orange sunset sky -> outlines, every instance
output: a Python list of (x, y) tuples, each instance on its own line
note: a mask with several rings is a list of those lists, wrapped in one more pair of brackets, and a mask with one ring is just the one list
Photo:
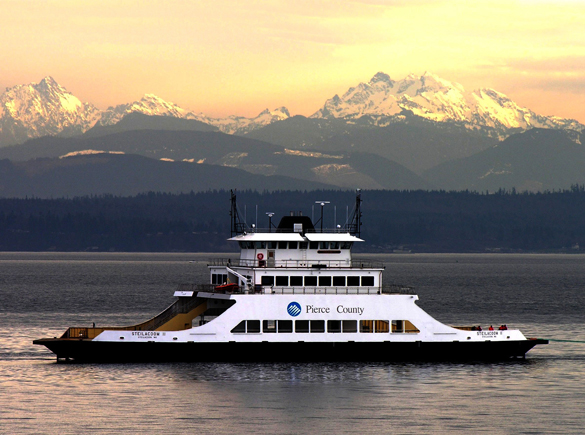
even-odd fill
[(422, 75), (426, 70), (470, 89), (490, 87), (504, 93), (517, 102), (541, 114), (574, 118), (585, 124), (585, 1), (440, 0), (270, 1), (234, 0), (97, 0), (0, 0), (0, 84), (2, 88), (39, 81), (48, 74), (83, 101), (90, 101), (101, 109), (142, 98), (148, 92), (188, 109), (211, 116), (241, 115), (254, 116), (264, 109), (286, 105), (292, 114), (312, 115), (329, 98), (371, 78), (379, 70), (398, 80), (410, 73)]

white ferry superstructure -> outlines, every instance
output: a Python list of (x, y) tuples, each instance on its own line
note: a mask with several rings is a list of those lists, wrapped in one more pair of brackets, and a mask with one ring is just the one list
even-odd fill
[(163, 312), (148, 321), (125, 327), (71, 327), (61, 337), (35, 340), (34, 344), (44, 345), (57, 355), (57, 361), (298, 361), (497, 360), (523, 357), (535, 345), (549, 343), (542, 339), (528, 339), (517, 329), (477, 330), (473, 327), (452, 327), (439, 322), (416, 305), (418, 298), (409, 287), (383, 284), (383, 264), (353, 259), (351, 253), (353, 245), (360, 242), (361, 196), (358, 191), (352, 219), (342, 228), (327, 230), (316, 228), (308, 216), (294, 215), (283, 217), (278, 227), (262, 231), (248, 227), (240, 220), (235, 196), (232, 192), (231, 226), (232, 236), (229, 240), (240, 244), (239, 260), (214, 260), (209, 264), (210, 282), (206, 284), (182, 284), (175, 293), (177, 300)]

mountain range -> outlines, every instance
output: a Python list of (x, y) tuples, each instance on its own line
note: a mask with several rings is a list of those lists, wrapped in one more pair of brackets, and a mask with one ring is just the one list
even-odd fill
[[(450, 82), (430, 73), (419, 76), (411, 74), (401, 80), (392, 80), (386, 73), (380, 72), (373, 76), (369, 82), (352, 87), (341, 96), (335, 95), (324, 103), (323, 107), (308, 118), (314, 119), (341, 120), (350, 125), (357, 124), (382, 127), (395, 123), (407, 123), (409, 115), (433, 122), (463, 127), (472, 131), (477, 131), (482, 135), (502, 139), (513, 133), (536, 127), (582, 131), (585, 127), (575, 120), (537, 114), (526, 108), (521, 107), (505, 95), (495, 90), (486, 88), (468, 92), (460, 84)], [(138, 101), (110, 107), (103, 112), (90, 103), (83, 103), (51, 77), (45, 77), (40, 82), (8, 88), (0, 97), (0, 146), (22, 143), (27, 139), (50, 135), (70, 136), (82, 133), (97, 125), (104, 126), (117, 124), (126, 114), (136, 112), (148, 115), (165, 116), (199, 121), (212, 126), (225, 133), (244, 135), (276, 122), (288, 119), (291, 115), (285, 107), (264, 111), (254, 118), (231, 116), (224, 118), (214, 118), (187, 110), (151, 94), (146, 94)]]
[[(0, 159), (7, 159), (0, 162), (0, 196), (21, 195), (50, 196), (107, 193), (130, 194), (146, 190), (179, 191), (237, 187), (241, 189), (317, 189), (321, 188), (497, 190), (501, 188), (534, 191), (568, 188), (572, 184), (585, 182), (584, 126), (575, 120), (542, 116), (520, 106), (492, 88), (468, 92), (460, 85), (427, 73), (419, 77), (412, 75), (397, 81), (379, 72), (370, 81), (351, 88), (340, 97), (335, 95), (310, 117), (292, 116), (285, 107), (264, 111), (254, 118), (237, 117), (211, 118), (184, 109), (150, 94), (133, 103), (123, 104), (101, 111), (89, 103), (83, 103), (49, 76), (37, 83), (9, 88), (0, 97)], [(75, 185), (67, 187), (63, 179)]]
[(519, 106), (504, 94), (493, 89), (485, 88), (468, 92), (459, 83), (452, 83), (428, 72), (419, 77), (412, 74), (401, 80), (392, 80), (386, 73), (378, 72), (370, 81), (351, 88), (341, 97), (337, 95), (326, 101), (324, 107), (311, 116), (314, 118), (325, 118), (360, 119), (379, 126), (384, 126), (394, 122), (401, 122), (405, 114), (409, 112), (419, 117), (433, 121), (461, 125), (471, 130), (478, 130), (489, 136), (504, 138), (512, 132), (524, 131), (530, 128), (547, 128), (581, 130), (585, 127), (575, 120), (539, 115), (528, 109)]

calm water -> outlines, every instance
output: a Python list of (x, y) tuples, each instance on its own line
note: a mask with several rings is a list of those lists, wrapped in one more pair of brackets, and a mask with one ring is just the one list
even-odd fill
[(205, 263), (212, 255), (174, 254), (106, 254), (0, 253), (0, 434), (108, 434), (255, 433), (278, 434), (319, 433), (394, 433), (407, 434), (436, 433), (545, 434), (585, 433), (585, 255), (399, 255), (375, 256), (387, 264), (385, 282), (413, 285), (420, 297), (419, 305), (436, 318), (450, 324), (503, 324), (520, 329), (528, 336), (562, 340), (532, 350), (525, 361), (477, 364), (180, 364), (71, 365), (56, 364), (53, 355), (43, 347), (31, 345), (32, 339), (60, 335), (68, 326), (115, 325), (134, 323), (161, 312), (171, 301), (176, 284), (207, 279)]

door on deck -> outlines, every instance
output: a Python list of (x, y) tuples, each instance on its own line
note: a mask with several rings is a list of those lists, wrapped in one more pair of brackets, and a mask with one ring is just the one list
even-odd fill
[(267, 266), (270, 267), (274, 267), (275, 265), (275, 251), (273, 250), (268, 250), (267, 255), (268, 256), (267, 261)]

